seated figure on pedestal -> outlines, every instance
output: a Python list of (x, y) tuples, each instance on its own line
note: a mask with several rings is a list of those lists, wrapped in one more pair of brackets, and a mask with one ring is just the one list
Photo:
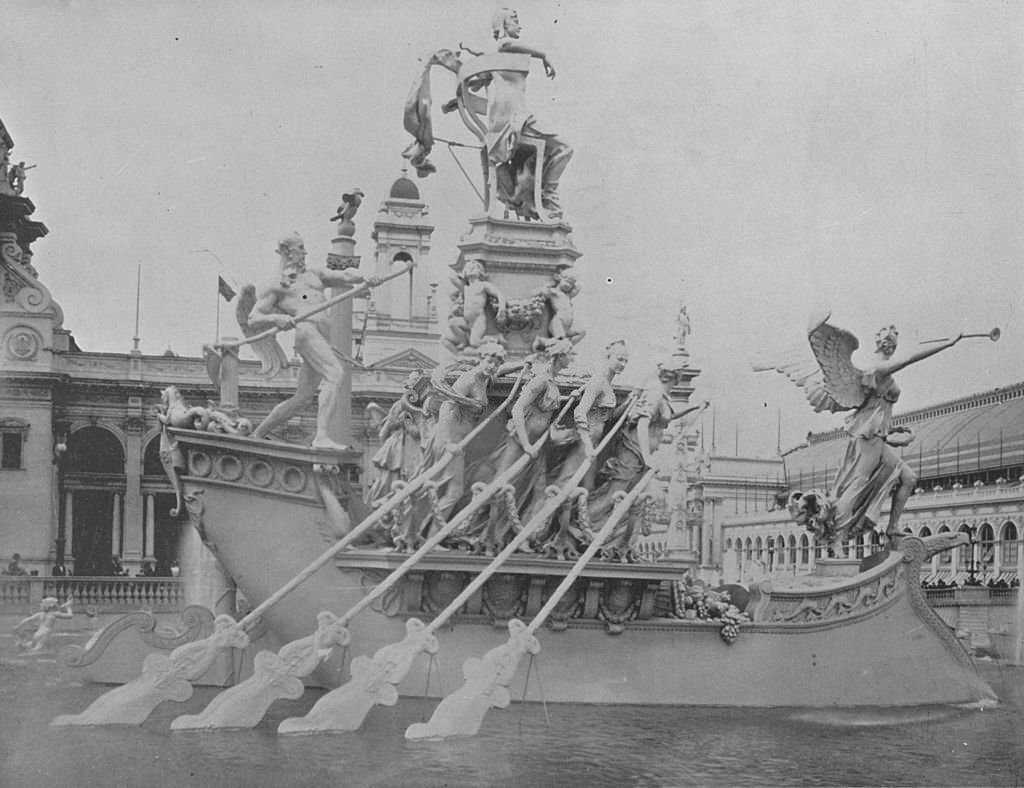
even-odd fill
[[(496, 166), (497, 181), (494, 185), (498, 198), (521, 214), (531, 218), (540, 216), (539, 208), (543, 209), (548, 219), (557, 220), (563, 216), (558, 194), (559, 180), (573, 154), (573, 149), (554, 133), (543, 131), (532, 114), (527, 110), (525, 97), (528, 72), (498, 69), (487, 72), (487, 130), (484, 140), (488, 160)], [(492, 23), (492, 33), (499, 53), (522, 54), (541, 60), (547, 77), (554, 79), (555, 70), (544, 53), (519, 42), (521, 28), (516, 10), (504, 8), (495, 13)], [(538, 166), (522, 148), (523, 138), (540, 138), (545, 142), (543, 160), (539, 164), (541, 179), (541, 206), (533, 205), (533, 180)]]

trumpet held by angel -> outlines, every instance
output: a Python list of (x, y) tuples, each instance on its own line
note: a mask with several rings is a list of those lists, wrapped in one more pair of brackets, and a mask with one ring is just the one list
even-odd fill
[[(987, 337), (995, 341), (1000, 337), (998, 328), (984, 334), (964, 334), (923, 342), (908, 353), (897, 354), (899, 333), (894, 325), (885, 326), (875, 334), (875, 350), (867, 363), (859, 367), (852, 358), (861, 343), (852, 333), (829, 322), (831, 311), (823, 308), (812, 315), (808, 328), (808, 339), (814, 358), (788, 358), (773, 362), (754, 362), (755, 371), (778, 370), (802, 389), (815, 412), (849, 412), (844, 425), (850, 438), (831, 491), (792, 492), (787, 505), (792, 515), (834, 553), (835, 546), (870, 529), (894, 541), (898, 533), (898, 521), (917, 483), (917, 473), (900, 457), (897, 450), (913, 442), (913, 433), (906, 427), (892, 425), (893, 408), (901, 393), (894, 376), (902, 369), (952, 347), (965, 337)], [(888, 517), (883, 519), (882, 508), (889, 503)]]

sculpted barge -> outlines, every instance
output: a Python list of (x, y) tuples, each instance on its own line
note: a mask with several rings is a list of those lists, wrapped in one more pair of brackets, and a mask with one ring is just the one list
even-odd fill
[[(631, 393), (614, 382), (629, 361), (626, 341), (611, 341), (590, 375), (568, 374), (583, 331), (573, 311), (580, 271), (559, 187), (573, 149), (525, 110), (525, 84), (532, 60), (556, 74), (546, 55), (521, 43), (518, 17), (506, 9), (494, 17), (495, 53), (441, 50), (429, 59), (406, 108), (405, 125), (416, 140), (405, 153), (422, 177), (432, 172), (429, 72), (439, 65), (457, 76), (456, 96), (449, 103), (478, 141), (484, 180), (484, 214), (472, 217), (451, 274), (452, 300), (441, 338), (448, 362), (411, 373), (404, 396), (389, 409), (377, 407), (382, 445), (372, 459), (375, 477), (356, 487), (360, 452), (348, 446), (350, 348), (333, 344), (344, 301), (391, 278), (307, 269), (302, 239), (289, 235), (279, 244), (280, 272), (263, 286), (245, 288), (236, 309), (246, 339), (208, 348), (208, 367), (221, 392), (219, 407), (187, 408), (173, 389), (164, 393), (162, 458), (183, 511), (252, 608), (242, 619), (208, 614), (213, 634), (146, 658), (139, 677), (54, 725), (138, 724), (163, 700), (184, 700), (218, 653), (247, 646), (257, 631), (269, 632), (280, 648), (255, 655), (252, 672), (197, 714), (177, 717), (172, 726), (180, 730), (255, 726), (275, 699), (299, 697), (307, 683), (329, 688), (305, 716), (283, 721), (280, 733), (355, 730), (374, 706), (394, 704), (402, 694), (443, 698), (429, 722), (409, 727), (409, 739), (474, 734), (488, 709), (517, 699), (582, 703), (834, 707), (982, 703), (996, 699), (952, 631), (928, 605), (920, 586), (921, 565), (937, 551), (954, 548), (959, 537), (898, 538), (898, 516), (915, 479), (891, 448), (910, 439), (888, 429), (898, 370), (959, 342), (960, 336), (895, 359), (896, 329), (882, 331), (872, 368), (860, 371), (849, 361), (857, 339), (817, 316), (809, 329), (812, 367), (772, 364), (803, 386), (816, 409), (849, 410), (850, 449), (837, 490), (792, 493), (790, 510), (830, 551), (867, 528), (883, 533), (888, 548), (845, 574), (841, 558), (820, 561), (821, 575), (714, 588), (698, 580), (698, 556), (655, 562), (639, 560), (635, 548), (650, 520), (657, 451), (668, 428), (707, 406), (688, 404), (694, 371), (685, 344), (691, 326), (684, 306), (679, 315), (675, 352), (658, 364), (649, 383)], [(288, 362), (274, 335), (293, 330), (303, 364), (295, 394), (255, 427), (237, 411), (238, 347), (252, 345), (270, 374)], [(328, 269), (353, 262), (355, 214), (363, 193), (353, 189), (337, 212), (338, 234)], [(312, 447), (283, 443), (274, 432), (316, 399), (317, 428)], [(686, 508), (679, 490), (665, 508)], [(887, 498), (892, 504), (887, 524), (878, 515)]]

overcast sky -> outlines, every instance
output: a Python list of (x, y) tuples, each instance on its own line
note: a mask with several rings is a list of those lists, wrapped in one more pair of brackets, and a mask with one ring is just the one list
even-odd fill
[[(563, 200), (581, 257), (578, 317), (590, 333), (580, 348), (583, 365), (595, 359), (606, 341), (626, 335), (635, 350), (626, 382), (644, 380), (658, 354), (668, 351), (680, 298), (689, 306), (693, 364), (702, 370), (695, 395), (715, 402), (718, 448), (732, 451), (738, 426), (740, 452), (772, 453), (780, 409), (784, 447), (838, 420), (814, 417), (799, 391), (781, 376), (752, 374), (750, 356), (804, 345), (807, 316), (818, 303), (831, 303), (835, 323), (856, 333), (868, 348), (879, 325), (897, 323), (905, 347), (920, 339), (1001, 326), (1002, 341), (974, 340), (903, 372), (900, 411), (1024, 380), (1022, 318), (1022, 64), (1023, 4), (1014, 2), (667, 2), (519, 2), (524, 41), (547, 51), (558, 73), (552, 82), (535, 66), (528, 91), (532, 111), (577, 149), (563, 180)], [(35, 264), (84, 350), (127, 352), (132, 346), (137, 265), (142, 265), (141, 350), (195, 355), (214, 336), (217, 268), (237, 282), (263, 279), (275, 269), (275, 239), (290, 229), (303, 233), (313, 264), (325, 259), (334, 229), (328, 221), (344, 191), (359, 185), (367, 197), (357, 221), (358, 252), (369, 262), (372, 215), (403, 165), (402, 105), (423, 58), (440, 47), (489, 47), (490, 2), (264, 0), (189, 2), (11, 0), (4, 8), (5, 36), (0, 52), (0, 115), (16, 143), (11, 158), (31, 163), (26, 191), (51, 234), (35, 244)], [(433, 154), (441, 172), (418, 183), (436, 225), (430, 271), (442, 283), (478, 199), (443, 146)], [(439, 135), (472, 141), (451, 115), (436, 120)], [(434, 82), (435, 106), (451, 96), (451, 79)], [(462, 163), (479, 183), (476, 155), (462, 149)]]

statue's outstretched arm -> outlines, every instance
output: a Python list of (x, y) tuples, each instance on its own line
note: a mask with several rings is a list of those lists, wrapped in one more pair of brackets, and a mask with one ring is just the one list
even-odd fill
[(522, 44), (509, 41), (503, 41), (499, 47), (499, 51), (518, 54), (524, 54), (541, 60), (544, 67), (546, 76), (553, 79), (556, 74), (555, 69), (547, 58), (546, 54), (539, 50)]
[(910, 365), (951, 347), (958, 343), (962, 337), (962, 333), (941, 343), (920, 346), (907, 356), (879, 365), (879, 371), (892, 374)]

